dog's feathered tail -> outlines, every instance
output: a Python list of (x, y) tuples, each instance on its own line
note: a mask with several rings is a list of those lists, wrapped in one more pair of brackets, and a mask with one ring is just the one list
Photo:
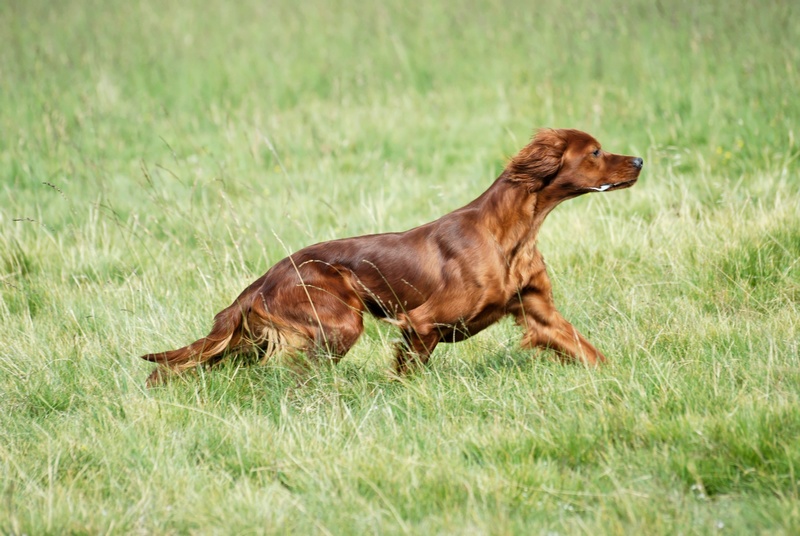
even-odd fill
[(232, 305), (218, 313), (215, 317), (211, 332), (206, 336), (184, 347), (174, 350), (158, 353), (152, 353), (141, 356), (142, 359), (160, 364), (147, 379), (147, 386), (153, 386), (159, 384), (164, 380), (164, 374), (169, 371), (176, 373), (206, 363), (213, 360), (218, 361), (226, 351), (236, 346), (242, 336), (243, 311), (238, 300)]

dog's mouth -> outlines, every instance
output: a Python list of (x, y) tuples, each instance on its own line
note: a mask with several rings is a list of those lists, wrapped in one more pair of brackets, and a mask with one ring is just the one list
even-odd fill
[(609, 183), (603, 184), (598, 187), (586, 187), (586, 189), (594, 191), (603, 192), (607, 191), (627, 188), (633, 185), (638, 179), (637, 178), (626, 181), (619, 182), (613, 183)]

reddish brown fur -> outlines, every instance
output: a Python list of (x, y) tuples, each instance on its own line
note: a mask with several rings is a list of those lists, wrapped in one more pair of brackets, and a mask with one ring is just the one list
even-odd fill
[(278, 352), (302, 352), (311, 357), (323, 353), (337, 360), (346, 354), (362, 332), (364, 311), (398, 326), (405, 340), (396, 349), (396, 373), (403, 374), (413, 363), (424, 363), (439, 342), (455, 342), (470, 337), (509, 314), (525, 329), (522, 346), (551, 348), (566, 358), (593, 365), (606, 359), (556, 310), (545, 264), (536, 244), (537, 233), (546, 215), (562, 201), (598, 189), (602, 191), (629, 187), (638, 179), (643, 160), (604, 152), (593, 137), (580, 131), (543, 129), (510, 162), (498, 179), (477, 199), (435, 221), (404, 232), (362, 236), (311, 245), (282, 260), (251, 285), (232, 304), (217, 315), (211, 333), (188, 346), (162, 353), (144, 355), (144, 359), (160, 364), (147, 381), (152, 385), (162, 380), (167, 372), (178, 372), (197, 365), (216, 363), (227, 353), (254, 348), (262, 350), (265, 359)]

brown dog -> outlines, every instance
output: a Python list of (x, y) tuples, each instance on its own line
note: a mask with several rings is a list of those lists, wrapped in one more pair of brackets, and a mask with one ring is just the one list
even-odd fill
[(401, 375), (414, 363), (425, 363), (439, 341), (456, 342), (474, 335), (510, 313), (524, 329), (522, 346), (551, 348), (564, 357), (593, 365), (606, 359), (555, 308), (545, 264), (536, 244), (538, 230), (548, 213), (562, 201), (590, 192), (628, 188), (636, 182), (644, 163), (641, 158), (605, 153), (593, 137), (580, 131), (544, 129), (514, 157), (493, 185), (473, 202), (430, 223), (404, 232), (361, 236), (311, 245), (280, 261), (239, 295), (232, 305), (216, 315), (211, 334), (181, 349), (141, 356), (159, 365), (148, 379), (148, 386), (159, 382), (167, 371), (178, 372), (202, 364), (214, 364), (227, 354), (250, 349), (262, 351), (264, 360), (279, 352), (304, 353), (311, 359), (321, 354), (337, 361), (348, 352), (362, 332), (364, 311), (399, 326), (405, 341), (397, 347), (395, 370)]

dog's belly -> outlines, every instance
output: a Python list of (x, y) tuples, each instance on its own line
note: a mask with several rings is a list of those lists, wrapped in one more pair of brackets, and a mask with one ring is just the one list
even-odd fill
[(478, 314), (469, 320), (463, 320), (455, 324), (437, 324), (442, 337), (442, 342), (459, 342), (467, 339), (475, 335), (498, 321), (506, 314), (505, 307), (498, 305), (491, 305), (486, 307)]

